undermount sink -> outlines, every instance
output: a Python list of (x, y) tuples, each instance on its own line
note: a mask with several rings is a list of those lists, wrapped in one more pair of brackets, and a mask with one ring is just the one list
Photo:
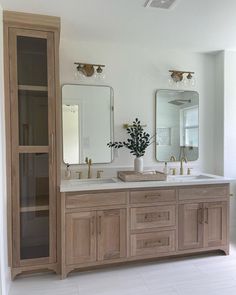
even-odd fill
[(168, 176), (167, 182), (168, 181), (179, 181), (183, 182), (185, 181), (202, 180), (213, 179), (215, 178), (207, 175), (205, 175), (199, 174), (201, 175), (178, 175)]
[(75, 179), (69, 180), (71, 185), (83, 185), (100, 184), (106, 184), (113, 183), (117, 182), (115, 180), (111, 178), (107, 179), (103, 178), (105, 179), (100, 178), (102, 179), (98, 178), (100, 179)]

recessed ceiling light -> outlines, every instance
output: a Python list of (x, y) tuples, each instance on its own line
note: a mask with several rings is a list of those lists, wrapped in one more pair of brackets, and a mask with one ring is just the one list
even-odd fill
[(178, 0), (148, 0), (147, 2), (146, 0), (145, 7), (157, 8), (164, 9), (168, 9), (173, 8), (173, 6), (176, 2)]

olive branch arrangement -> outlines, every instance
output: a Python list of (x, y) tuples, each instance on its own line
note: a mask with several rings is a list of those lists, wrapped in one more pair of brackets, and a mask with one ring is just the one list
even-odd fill
[(137, 118), (136, 118), (131, 126), (127, 127), (126, 130), (130, 138), (129, 137), (125, 143), (125, 141), (121, 142), (122, 141), (116, 142), (110, 142), (106, 145), (108, 146), (117, 149), (124, 147), (130, 150), (130, 153), (137, 157), (138, 158), (143, 157), (148, 146), (152, 144), (154, 142), (151, 142), (152, 137), (146, 132), (144, 130), (139, 119)]

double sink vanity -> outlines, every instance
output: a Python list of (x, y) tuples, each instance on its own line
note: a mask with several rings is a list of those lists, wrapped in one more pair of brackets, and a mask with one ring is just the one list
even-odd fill
[[(82, 179), (62, 180), (60, 188), (61, 194), (61, 226), (62, 230), (61, 243), (61, 274), (64, 279), (70, 271), (111, 264), (187, 254), (218, 250), (229, 253), (229, 180), (222, 177), (204, 174), (196, 175), (168, 175), (167, 181), (146, 181), (124, 182), (116, 178)], [(64, 85), (62, 89), (63, 135), (63, 159), (66, 164), (85, 164), (84, 159), (88, 165), (88, 178), (91, 177), (90, 163), (110, 163), (113, 159), (113, 152), (107, 147), (107, 143), (114, 140), (114, 109), (113, 92), (111, 88), (103, 86)], [(155, 141), (156, 161), (165, 163), (165, 173), (167, 173), (167, 162), (180, 161), (180, 174), (186, 173), (182, 162), (197, 161), (199, 154), (199, 95), (196, 91), (169, 90), (156, 90), (155, 108), (156, 112)], [(171, 168), (172, 174), (176, 174), (176, 164), (172, 163), (175, 167)], [(96, 121), (99, 125), (94, 133), (95, 128), (91, 123)], [(80, 170), (78, 176), (84, 178)], [(190, 166), (187, 174), (191, 173)], [(87, 157), (94, 159), (89, 161)], [(71, 128), (75, 133), (70, 132)]]
[(61, 192), (62, 264), (62, 278), (66, 277), (68, 273), (76, 269), (82, 269), (117, 263), (172, 256), (218, 250), (229, 253), (229, 180), (218, 176), (203, 174), (182, 176), (184, 175), (168, 176), (166, 181), (134, 182), (123, 182), (116, 178), (104, 179), (72, 180), (63, 180), (60, 188)]

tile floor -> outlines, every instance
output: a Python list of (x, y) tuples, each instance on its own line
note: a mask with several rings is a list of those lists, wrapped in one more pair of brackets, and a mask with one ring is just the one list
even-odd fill
[[(53, 274), (36, 275), (22, 278), (17, 278), (12, 284), (10, 295), (94, 295), (200, 295), (236, 295), (236, 234), (233, 234), (231, 241), (231, 254), (228, 256), (214, 254), (168, 260), (154, 263), (141, 263), (133, 265), (114, 267), (103, 270), (99, 270), (81, 273), (73, 273), (65, 280), (61, 280), (57, 275)], [(231, 231), (236, 233), (236, 228)]]

